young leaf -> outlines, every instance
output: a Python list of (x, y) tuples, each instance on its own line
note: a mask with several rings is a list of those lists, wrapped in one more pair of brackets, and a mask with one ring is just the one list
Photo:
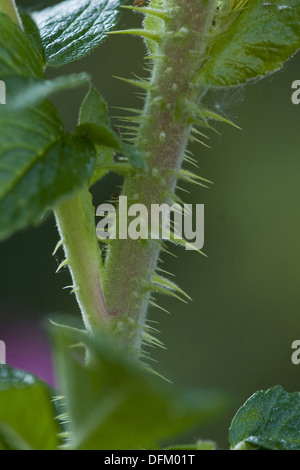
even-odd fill
[(300, 392), (288, 393), (280, 386), (276, 386), (266, 391), (259, 391), (249, 398), (236, 414), (232, 422), (230, 429), (230, 444), (232, 449), (242, 449), (287, 450), (300, 450)]
[[(55, 330), (57, 363), (58, 375), (62, 394), (66, 397), (67, 411), (70, 417), (72, 438), (71, 447), (82, 450), (118, 450), (156, 448), (158, 443), (191, 427), (213, 417), (223, 410), (224, 400), (217, 392), (185, 392), (174, 390), (173, 385), (167, 385), (157, 378), (142, 370), (139, 364), (128, 359), (122, 350), (118, 351), (102, 334), (96, 340), (79, 331), (61, 328)], [(80, 342), (88, 347), (90, 358), (89, 364), (85, 367), (76, 355), (74, 349), (70, 349), (71, 344)]]
[(226, 22), (220, 22), (220, 34), (212, 38), (207, 60), (201, 69), (198, 76), (198, 83), (208, 87), (234, 86), (244, 83), (248, 80), (261, 76), (279, 69), (285, 61), (289, 59), (300, 47), (300, 5), (299, 0), (274, 0), (270, 2), (263, 2), (259, 0), (243, 1), (244, 5), (238, 12), (233, 12), (233, 19)]
[[(111, 126), (106, 103), (100, 94), (95, 88), (91, 87), (88, 94), (82, 104), (79, 115), (79, 126), (74, 130), (74, 135), (83, 137), (89, 139), (95, 146), (97, 150), (97, 162), (95, 171), (90, 184), (92, 185), (110, 171), (115, 171), (123, 174), (127, 174), (133, 169), (145, 169), (145, 163), (140, 151), (132, 146), (123, 143), (120, 137)], [(127, 165), (123, 162), (116, 163), (113, 156), (117, 153), (122, 154), (127, 160)]]
[[(121, 151), (122, 142), (118, 135), (114, 131), (111, 126), (106, 103), (100, 94), (95, 88), (91, 87), (81, 106), (79, 116), (79, 124), (74, 133), (76, 135), (88, 138), (98, 147), (106, 147), (115, 151)], [(112, 152), (113, 157), (114, 152)]]
[(30, 374), (19, 370), (13, 369), (5, 365), (0, 365), (0, 448), (20, 450), (26, 449), (37, 450), (53, 450), (57, 448), (60, 443), (58, 436), (61, 430), (55, 417), (56, 413), (53, 401), (53, 393), (49, 386)]
[[(78, 121), (79, 127), (78, 125), (79, 133), (85, 129), (86, 135), (93, 141), (93, 137), (90, 126), (95, 129), (100, 125), (100, 130), (104, 128), (104, 131), (107, 130), (108, 136), (111, 137), (111, 133), (115, 134), (111, 128), (108, 113), (107, 105), (99, 92), (93, 87), (91, 87), (81, 106)], [(115, 145), (110, 146), (108, 145), (99, 145), (94, 141), (97, 151), (97, 161), (95, 170), (90, 182), (90, 186), (91, 186), (98, 181), (108, 173), (114, 162), (113, 159), (116, 152)], [(113, 136), (114, 140), (118, 136)]]
[(43, 70), (43, 61), (42, 57), (36, 48), (31, 44), (30, 40), (27, 36), (9, 17), (0, 12), (0, 79), (4, 80), (8, 77), (18, 75), (26, 77), (31, 77), (42, 78), (44, 73)]
[(91, 87), (81, 106), (79, 116), (79, 124), (82, 125), (88, 123), (92, 123), (92, 124), (109, 126), (110, 124), (108, 113), (107, 105), (99, 92), (93, 87)]
[(32, 107), (18, 110), (12, 109), (8, 106), (1, 108), (0, 117), (1, 138), (0, 143), (0, 239), (4, 239), (16, 231), (21, 229), (32, 223), (38, 223), (46, 210), (53, 207), (60, 199), (86, 183), (92, 175), (96, 156), (94, 147), (89, 140), (64, 135), (61, 122), (52, 104), (46, 101), (40, 103), (38, 108)]
[(101, 146), (110, 148), (116, 151), (121, 151), (122, 144), (120, 140), (113, 130), (109, 127), (104, 125), (99, 125), (91, 123), (87, 123), (78, 126), (74, 132), (74, 135), (86, 138), (90, 140), (97, 146), (101, 147)]
[(39, 27), (45, 53), (46, 60), (48, 64), (55, 66), (66, 64), (77, 60), (88, 54), (102, 42), (106, 38), (107, 34), (116, 24), (119, 16), (118, 9), (121, 0), (64, 0), (58, 4), (33, 13), (33, 18)]

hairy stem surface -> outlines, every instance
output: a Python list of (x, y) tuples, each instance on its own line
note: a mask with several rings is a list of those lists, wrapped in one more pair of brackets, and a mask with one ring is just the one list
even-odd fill
[(74, 292), (81, 310), (84, 322), (87, 329), (93, 333), (100, 329), (106, 328), (109, 320), (101, 287), (99, 274), (102, 266), (102, 259), (95, 231), (94, 211), (91, 199), (92, 197), (88, 188), (84, 188), (71, 197), (66, 199), (57, 206), (55, 212), (58, 228), (65, 251), (66, 259), (61, 266), (69, 265), (70, 270), (74, 285), (70, 287)]
[[(193, 80), (201, 65), (201, 61), (206, 49), (206, 38), (211, 25), (216, 6), (216, 1), (195, 0), (197, 1), (176, 0), (166, 23), (166, 30), (158, 39), (160, 58), (155, 58), (150, 85), (135, 144), (142, 151), (148, 166), (148, 173), (137, 174), (135, 178), (127, 179), (125, 183), (123, 193), (128, 199), (128, 204), (142, 203), (150, 210), (151, 204), (169, 203), (172, 199), (187, 144), (194, 115), (193, 107), (202, 91), (193, 85)], [(153, 279), (159, 256), (161, 244), (154, 240), (145, 240), (117, 239), (110, 245), (107, 258), (103, 285), (108, 311), (118, 318), (123, 340), (139, 349), (142, 341), (142, 334), (146, 319), (147, 310), (151, 294), (155, 290)]]

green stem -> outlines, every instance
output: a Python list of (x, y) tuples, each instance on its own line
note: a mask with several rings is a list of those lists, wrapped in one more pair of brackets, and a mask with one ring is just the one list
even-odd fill
[(23, 28), (18, 12), (15, 2), (15, 0), (0, 0), (0, 12), (2, 12), (9, 16), (16, 24), (22, 28)]
[(82, 315), (86, 328), (93, 333), (100, 329), (105, 329), (109, 322), (109, 318), (106, 308), (100, 282), (100, 272), (102, 265), (101, 253), (95, 231), (94, 209), (92, 203), (92, 197), (87, 187), (62, 202), (56, 207), (55, 212), (58, 228), (65, 251), (66, 259), (61, 266), (68, 265), (70, 270), (73, 281), (72, 289), (74, 290), (78, 303), (81, 309)]
[[(154, 68), (151, 81), (151, 90), (148, 94), (135, 145), (144, 153), (149, 169), (148, 174), (138, 174), (135, 178), (127, 179), (125, 183), (123, 193), (128, 199), (128, 204), (143, 203), (149, 210), (151, 204), (161, 204), (170, 201), (176, 187), (177, 178), (182, 164), (194, 116), (194, 111), (201, 92), (193, 83), (206, 51), (206, 38), (212, 23), (217, 1), (197, 0), (175, 0), (166, 27), (171, 34), (164, 34), (159, 43), (159, 55), (162, 59), (154, 59)], [(140, 348), (147, 310), (151, 294), (151, 285), (159, 256), (160, 246), (155, 240), (117, 240), (111, 242), (106, 263), (103, 287), (109, 312), (123, 321), (122, 339), (126, 344)]]

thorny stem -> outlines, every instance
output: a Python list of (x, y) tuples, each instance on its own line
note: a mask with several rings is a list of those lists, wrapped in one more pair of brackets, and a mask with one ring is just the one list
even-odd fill
[[(155, 59), (151, 81), (152, 89), (148, 93), (135, 145), (143, 152), (150, 172), (126, 180), (122, 194), (128, 197), (128, 205), (142, 202), (149, 210), (151, 203), (160, 204), (171, 201), (170, 194), (175, 192), (178, 173), (181, 167), (191, 127), (191, 107), (188, 103), (196, 104), (201, 93), (192, 83), (201, 65), (200, 57), (204, 57), (206, 46), (205, 39), (211, 26), (217, 2), (210, 0), (175, 0), (167, 27), (173, 34), (161, 38), (160, 49), (161, 60)], [(155, 240), (124, 240), (116, 239), (110, 245), (106, 263), (103, 289), (109, 313), (120, 319), (118, 325), (122, 340), (127, 344), (140, 349), (147, 310), (151, 294), (151, 284), (158, 260), (161, 247)]]

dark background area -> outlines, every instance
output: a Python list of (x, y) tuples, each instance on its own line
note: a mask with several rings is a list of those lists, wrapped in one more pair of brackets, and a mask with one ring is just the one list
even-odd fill
[[(152, 354), (158, 361), (157, 369), (175, 383), (187, 386), (210, 387), (224, 390), (232, 396), (232, 407), (224, 420), (191, 435), (191, 439), (206, 438), (216, 439), (222, 446), (227, 446), (227, 430), (234, 411), (256, 390), (280, 384), (290, 391), (300, 390), (300, 367), (291, 363), (291, 343), (300, 337), (299, 287), (300, 273), (300, 219), (299, 215), (300, 193), (300, 107), (291, 103), (291, 82), (300, 79), (300, 55), (296, 55), (279, 73), (236, 90), (210, 92), (207, 98), (210, 107), (236, 122), (243, 130), (238, 130), (225, 125), (216, 125), (220, 135), (209, 132), (211, 150), (197, 145), (192, 147), (198, 162), (200, 175), (214, 182), (210, 190), (189, 186), (190, 193), (184, 198), (189, 202), (205, 204), (205, 252), (208, 258), (177, 248), (172, 250), (179, 258), (164, 256), (165, 268), (176, 275), (176, 282), (190, 294), (194, 300), (187, 305), (163, 298), (158, 300), (173, 313), (169, 316), (160, 311), (150, 311), (151, 319), (159, 321), (162, 339), (166, 345), (166, 350), (154, 350)], [(23, 231), (0, 245), (0, 339), (6, 339), (7, 322), (31, 323), (44, 325), (45, 318), (60, 312), (79, 316), (75, 300), (63, 287), (70, 284), (68, 272), (55, 273), (63, 253), (54, 258), (51, 254), (58, 240), (54, 220), (51, 214), (40, 227)], [(141, 40), (130, 37), (110, 37), (97, 51), (79, 63), (48, 72), (48, 77), (84, 70), (92, 74), (94, 83), (109, 104), (111, 115), (118, 114), (114, 106), (141, 107), (142, 103), (132, 88), (112, 76), (132, 78), (133, 73), (145, 76), (143, 57), (146, 49)], [(82, 89), (57, 95), (54, 100), (69, 131), (75, 126), (78, 109), (87, 90)], [(21, 361), (31, 347), (31, 340), (19, 342), (10, 331), (7, 347), (8, 363)], [(107, 177), (93, 188), (95, 206), (110, 196), (117, 178)], [(139, 16), (125, 13), (121, 20), (120, 29), (138, 23)], [(22, 1), (20, 5), (31, 6), (40, 2)], [(18, 334), (22, 336), (22, 325)]]

